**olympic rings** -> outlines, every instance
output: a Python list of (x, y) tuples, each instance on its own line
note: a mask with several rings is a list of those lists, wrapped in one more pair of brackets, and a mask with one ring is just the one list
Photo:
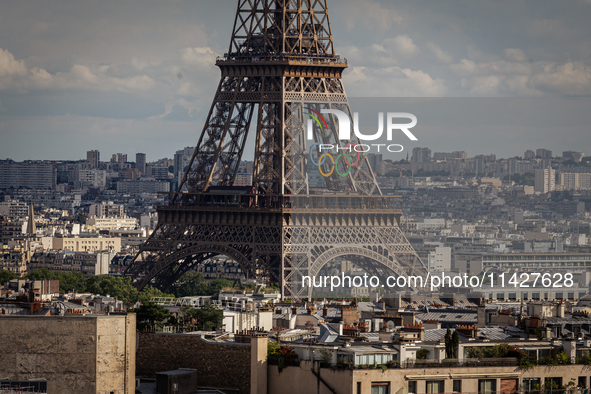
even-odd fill
[(348, 165), (348, 171), (344, 174), (341, 174), (338, 169), (338, 162), (340, 158), (340, 157), (345, 156), (345, 162), (348, 164), (349, 164), (348, 160), (347, 159), (348, 155), (344, 153), (343, 153), (338, 156), (337, 157), (334, 168), (336, 169), (338, 175), (339, 175), (342, 177), (346, 177), (350, 172), (352, 165)]
[[(315, 146), (323, 144), (318, 143), (314, 143), (310, 149), (310, 159), (313, 164), (318, 167), (319, 173), (325, 177), (331, 176), (335, 170), (339, 176), (344, 177), (348, 176), (350, 172), (352, 167), (358, 164), (360, 159), (360, 152), (356, 149), (357, 145), (351, 142), (345, 149), (346, 152), (352, 145), (354, 148), (357, 152), (357, 158), (354, 163), (350, 163), (351, 159), (347, 153), (342, 153), (337, 156), (336, 161), (330, 153), (324, 153), (319, 157), (318, 162), (314, 161), (312, 153)], [(338, 169), (338, 164), (341, 157), (344, 157), (345, 162), (348, 167), (346, 173), (342, 174)], [(321, 167), (325, 163), (327, 156), (332, 162), (332, 170), (328, 173), (324, 173)]]
[[(345, 158), (345, 160), (350, 167), (353, 166), (357, 165), (360, 159), (360, 153), (358, 150), (354, 149), (357, 153), (357, 160), (352, 164), (348, 162), (347, 158)], [(353, 143), (351, 143), (345, 148), (345, 152), (346, 151), (352, 146), (357, 147), (357, 145)]]
[(315, 162), (314, 161), (312, 153), (315, 146), (319, 145), (323, 145), (319, 143), (316, 143), (312, 145), (310, 149), (310, 159), (315, 166), (319, 167), (319, 166), (324, 164), (324, 161), (326, 160), (326, 156), (323, 161), (319, 164)]
[(331, 154), (327, 153), (326, 153), (322, 155), (319, 160), (321, 160), (326, 156), (330, 157), (331, 160), (333, 164), (333, 167), (331, 171), (327, 174), (323, 173), (321, 166), (318, 166), (318, 169), (322, 176), (323, 175), (325, 177), (329, 177), (333, 173), (335, 168), (336, 168), (334, 159)]

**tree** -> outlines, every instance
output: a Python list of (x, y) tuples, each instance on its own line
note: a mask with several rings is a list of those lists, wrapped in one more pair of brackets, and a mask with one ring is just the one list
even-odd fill
[(158, 289), (152, 286), (148, 285), (141, 290), (137, 294), (137, 299), (130, 302), (145, 302), (150, 300), (154, 297), (174, 297), (174, 295), (172, 294), (165, 293)]
[(417, 351), (416, 355), (416, 359), (423, 360), (421, 359), (426, 359), (431, 350), (428, 349), (421, 349)]
[(49, 279), (58, 279), (56, 274), (53, 273), (46, 268), (42, 268), (40, 269), (36, 269), (26, 274), (25, 277), (32, 280)]
[(459, 343), (459, 334), (457, 330), (454, 330), (454, 331), (451, 337), (451, 343), (453, 355), (452, 359), (453, 358), (457, 358), (458, 349)]
[(209, 294), (207, 295), (216, 295), (220, 293), (222, 289), (228, 287), (232, 287), (233, 283), (230, 281), (226, 279), (222, 278), (212, 280), (209, 284)]
[(87, 280), (88, 284), (87, 289), (89, 292), (103, 295), (108, 295), (127, 303), (133, 303), (138, 301), (138, 290), (132, 285), (130, 277), (115, 277), (107, 275), (101, 275), (99, 276), (93, 276)]
[(465, 349), (468, 356), (468, 358), (484, 358), (484, 352), (481, 347), (470, 347)]
[(138, 329), (142, 329), (146, 327), (154, 327), (158, 323), (168, 319), (170, 317), (170, 313), (165, 307), (150, 301), (144, 303), (139, 307), (132, 311), (136, 313), (136, 325)]
[(54, 273), (45, 268), (33, 270), (26, 277), (33, 280), (46, 279), (55, 279), (60, 281), (59, 287), (60, 291), (65, 293), (70, 291), (83, 292), (88, 292), (105, 296), (108, 295), (126, 303), (132, 303), (149, 301), (154, 297), (172, 297), (173, 295), (164, 293), (156, 288), (149, 286), (144, 287), (143, 291), (138, 291), (131, 281), (130, 277), (118, 277), (107, 275), (99, 275), (86, 278), (78, 271), (59, 273)]
[(526, 185), (530, 186), (534, 186), (535, 182), (535, 174), (533, 173), (525, 173), (523, 174), (512, 174), (508, 175), (503, 179), (507, 180), (511, 180), (518, 184)]
[[(278, 366), (278, 371), (280, 372), (287, 366), (295, 366), (299, 365), (299, 359), (297, 353), (295, 353), (291, 347), (287, 346), (282, 346), (278, 343), (269, 341), (268, 344), (268, 358), (269, 364)], [(328, 362), (331, 360), (329, 355)], [(324, 355), (321, 356), (325, 359)]]
[(205, 302), (205, 304), (199, 308), (186, 308), (184, 312), (185, 316), (185, 320), (194, 321), (198, 329), (202, 330), (211, 331), (221, 327), (223, 319), (223, 311), (209, 302)]
[(59, 280), (59, 284), (60, 292), (69, 292), (67, 291), (83, 292), (87, 291), (86, 287), (86, 279), (81, 272), (74, 271), (72, 272), (58, 273), (55, 278)]
[(191, 271), (184, 274), (171, 288), (172, 293), (177, 297), (207, 295), (218, 295), (223, 287), (232, 287), (232, 282), (226, 279), (218, 278), (207, 283), (203, 277), (202, 274), (194, 271)]
[(451, 331), (449, 327), (448, 326), (446, 333), (444, 337), (446, 358), (453, 358), (453, 353), (451, 335)]
[(0, 270), (0, 286), (4, 284), (5, 282), (18, 278), (18, 275), (15, 274), (10, 271), (4, 270)]
[(82, 292), (86, 291), (86, 280), (80, 272), (72, 272), (56, 273), (49, 271), (46, 267), (29, 272), (25, 277), (32, 280), (50, 279), (51, 280), (59, 280), (59, 288), (60, 292), (64, 292), (73, 291)]

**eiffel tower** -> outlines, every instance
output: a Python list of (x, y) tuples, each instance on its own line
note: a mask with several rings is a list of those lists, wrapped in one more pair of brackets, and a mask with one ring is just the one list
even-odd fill
[[(309, 149), (321, 143), (344, 148), (361, 142), (355, 138), (349, 141), (339, 140), (334, 114), (322, 117), (322, 110), (339, 110), (351, 116), (351, 111), (341, 78), (348, 62), (335, 54), (326, 0), (239, 0), (229, 51), (215, 62), (221, 71), (221, 78), (203, 130), (177, 191), (168, 195), (168, 205), (158, 207), (158, 225), (124, 273), (131, 277), (140, 289), (150, 283), (166, 290), (185, 273), (208, 259), (218, 255), (225, 255), (238, 262), (247, 278), (257, 278), (280, 284), (282, 298), (311, 297), (312, 287), (303, 287), (303, 276), (317, 276), (327, 263), (340, 259), (348, 261), (383, 280), (389, 275), (426, 274), (425, 267), (399, 227), (401, 213), (398, 197), (382, 195), (365, 153), (351, 151), (339, 160)], [(252, 188), (233, 187), (254, 117), (255, 148)], [(320, 188), (316, 190), (310, 186), (312, 177), (317, 180), (322, 173)]]

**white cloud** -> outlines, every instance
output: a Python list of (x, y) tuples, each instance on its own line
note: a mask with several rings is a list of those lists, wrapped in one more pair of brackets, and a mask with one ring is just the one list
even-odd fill
[(474, 61), (466, 59), (462, 59), (459, 63), (451, 65), (450, 69), (458, 75), (460, 76), (464, 76), (471, 75), (476, 73), (478, 68), (477, 64)]
[(345, 23), (350, 30), (357, 28), (361, 25), (372, 30), (376, 29), (387, 30), (391, 27), (393, 23), (398, 24), (402, 22), (403, 18), (397, 11), (392, 8), (386, 8), (381, 4), (373, 0), (365, 1), (361, 7), (358, 0), (339, 3), (339, 7), (335, 7), (334, 9)]
[(428, 42), (426, 46), (430, 50), (434, 53), (438, 60), (443, 63), (448, 64), (453, 62), (453, 60), (452, 56), (447, 53), (440, 48), (440, 47), (435, 44), (431, 42)]
[(216, 55), (210, 47), (206, 47), (183, 48), (181, 57), (183, 62), (187, 65), (191, 66), (204, 67), (212, 67), (215, 63)]
[(506, 49), (503, 54), (509, 61), (505, 60), (478, 63), (464, 58), (458, 63), (451, 65), (449, 69), (462, 78), (461, 83), (462, 88), (469, 90), (470, 94), (481, 95), (502, 95), (506, 94), (515, 95), (538, 96), (547, 94), (569, 96), (591, 95), (591, 67), (579, 61), (560, 64), (545, 62), (530, 63), (523, 51), (516, 49)]
[(412, 58), (420, 53), (418, 46), (414, 43), (412, 39), (406, 35), (400, 35), (393, 38), (388, 38), (383, 41), (382, 46), (387, 50), (391, 52), (393, 56), (401, 56), (405, 58)]
[(516, 62), (525, 62), (529, 61), (525, 54), (521, 49), (512, 48), (508, 48), (504, 50), (504, 54), (505, 58), (509, 61)]
[(0, 48), (0, 78), (8, 76), (20, 76), (25, 75), (27, 71), (23, 60), (16, 60), (12, 53), (4, 49)]
[(562, 65), (549, 64), (543, 67), (542, 71), (532, 76), (529, 82), (534, 88), (544, 92), (552, 93), (556, 93), (564, 95), (591, 95), (591, 67), (581, 62), (568, 62)]
[(0, 90), (13, 90), (22, 92), (45, 89), (78, 89), (83, 90), (128, 92), (137, 91), (146, 91), (154, 88), (156, 84), (155, 80), (145, 74), (123, 78), (114, 77), (107, 75), (110, 67), (106, 65), (92, 67), (84, 65), (76, 64), (67, 72), (59, 72), (52, 74), (41, 68), (37, 67), (27, 68), (23, 60), (16, 60), (10, 52), (0, 49)]
[(474, 76), (488, 76), (492, 74), (528, 75), (532, 73), (532, 67), (529, 63), (510, 62), (503, 60), (491, 62), (477, 62), (467, 59), (463, 59), (458, 63), (450, 65), (450, 69), (456, 74), (461, 77)]
[(433, 78), (427, 73), (421, 70), (413, 70), (406, 68), (402, 68), (395, 66), (378, 68), (354, 67), (347, 74), (345, 79), (348, 92), (362, 96), (387, 97), (434, 97), (443, 96), (447, 91), (445, 83), (442, 79)]
[(471, 79), (468, 83), (467, 79), (463, 81), (463, 87), (470, 89), (470, 93), (476, 95), (481, 95), (485, 96), (492, 95), (496, 95), (498, 92), (499, 86), (501, 82), (501, 78), (497, 76), (492, 75), (490, 76), (476, 77)]

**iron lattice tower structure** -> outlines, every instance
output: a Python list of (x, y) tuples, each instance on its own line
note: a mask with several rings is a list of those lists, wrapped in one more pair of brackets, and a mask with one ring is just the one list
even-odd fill
[[(395, 196), (382, 196), (366, 155), (360, 152), (356, 165), (347, 169), (343, 159), (332, 166), (338, 171), (330, 171), (330, 160), (319, 161), (319, 168), (325, 174), (322, 194), (310, 194), (310, 145), (320, 143), (343, 147), (360, 141), (339, 141), (337, 129), (313, 125), (313, 141), (306, 138), (306, 114), (331, 108), (352, 114), (341, 78), (347, 62), (335, 54), (326, 0), (239, 0), (229, 52), (215, 61), (221, 72), (221, 78), (202, 133), (176, 193), (170, 193), (168, 206), (158, 206), (158, 226), (125, 272), (142, 288), (153, 280), (157, 286), (166, 289), (186, 272), (207, 259), (222, 254), (237, 260), (248, 278), (266, 278), (281, 285), (282, 296), (299, 298), (312, 293), (301, 286), (302, 275), (317, 275), (329, 261), (342, 256), (382, 279), (391, 274), (426, 273), (424, 266), (399, 228), (400, 211)], [(251, 126), (256, 135), (252, 189), (248, 192), (226, 189), (234, 183)], [(332, 114), (328, 119), (331, 125), (337, 124)]]

